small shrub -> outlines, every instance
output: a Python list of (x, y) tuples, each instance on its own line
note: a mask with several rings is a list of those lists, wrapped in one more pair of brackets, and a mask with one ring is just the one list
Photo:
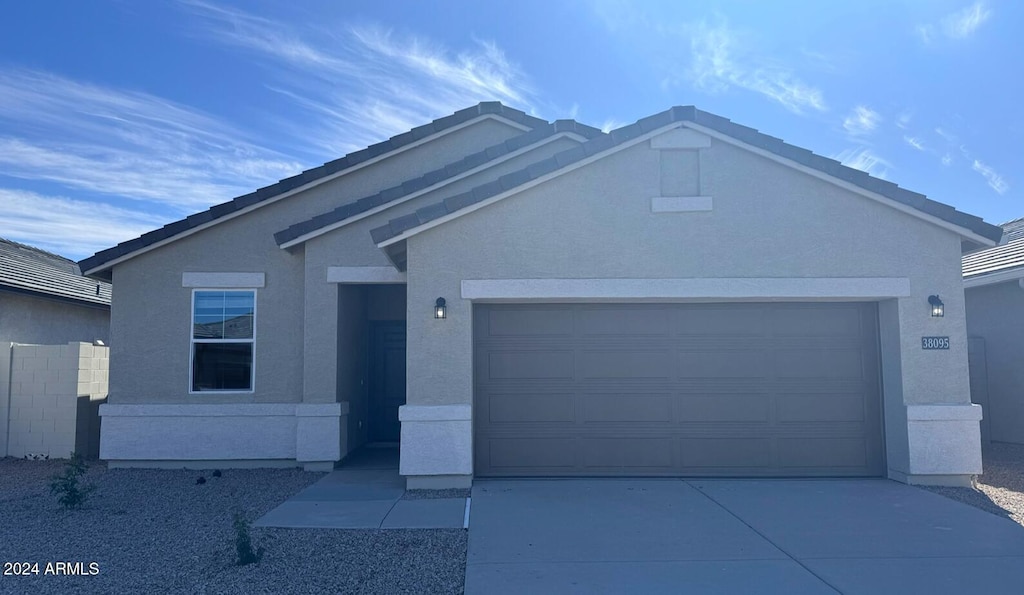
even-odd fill
[(250, 533), (250, 524), (241, 512), (236, 512), (234, 516), (234, 527), (236, 535), (235, 540), (237, 557), (236, 562), (236, 566), (242, 566), (259, 562), (262, 558), (265, 548), (261, 547), (254, 551), (252, 545)]
[(51, 494), (56, 495), (61, 506), (66, 510), (81, 509), (91, 493), (96, 489), (96, 485), (79, 483), (88, 468), (81, 455), (73, 452), (69, 461), (65, 466), (63, 474), (52, 476), (50, 486)]

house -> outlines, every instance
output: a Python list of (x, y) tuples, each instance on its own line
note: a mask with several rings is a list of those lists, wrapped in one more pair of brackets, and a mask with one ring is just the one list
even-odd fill
[(988, 413), (983, 421), (982, 432), (985, 440), (1024, 444), (1024, 343), (1020, 340), (1024, 333), (1024, 218), (1003, 224), (1004, 244), (966, 254), (962, 260), (971, 371), (972, 396)]
[[(606, 134), (573, 121), (547, 122), (497, 103), (482, 103), (96, 254), (80, 263), (86, 274), (119, 284), (112, 319), (110, 403), (104, 405), (101, 456), (113, 466), (292, 465), (325, 470), (363, 443), (401, 441), (401, 471), (411, 488), (468, 486), (474, 476), (881, 476), (914, 483), (963, 484), (980, 471), (979, 407), (971, 405), (960, 259), (963, 251), (996, 245), (1003, 230), (912, 192), (694, 107), (675, 107)], [(935, 316), (929, 297), (943, 304), (944, 316)]]
[[(72, 448), (87, 456), (97, 454), (99, 433), (96, 409), (103, 396), (92, 389), (93, 370), (86, 371), (92, 396), (82, 399), (76, 393), (80, 376), (76, 371), (72, 379), (71, 361), (79, 365), (79, 354), (92, 362), (94, 341), (109, 341), (111, 283), (84, 277), (75, 262), (37, 248), (0, 238), (0, 456), (15, 454), (23, 457), (28, 451), (66, 457)], [(42, 368), (21, 374), (20, 364), (27, 357)], [(47, 346), (46, 358), (42, 352), (28, 357), (29, 346)], [(88, 343), (86, 350), (76, 346), (74, 355), (70, 353), (68, 343)], [(58, 379), (57, 363), (66, 377)], [(49, 364), (51, 376), (45, 377)]]
[(82, 275), (77, 263), (57, 255), (26, 245), (0, 238), (0, 344), (8, 344), (12, 342), (38, 344), (65, 344), (70, 341), (108, 341), (111, 295), (110, 282), (90, 279)]

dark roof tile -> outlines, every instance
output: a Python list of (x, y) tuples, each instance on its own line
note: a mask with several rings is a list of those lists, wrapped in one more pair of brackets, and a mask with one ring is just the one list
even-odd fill
[[(494, 114), (531, 128), (545, 126), (546, 122), (515, 109), (504, 106), (498, 102), (486, 102), (459, 111), (407, 132), (313, 168), (232, 200), (229, 204), (237, 205), (234, 210), (220, 209), (212, 216), (214, 220), (233, 212), (280, 195), (303, 185), (333, 174), (407, 145), (432, 133), (441, 131), (463, 123), (483, 114)], [(117, 251), (109, 249), (101, 251), (81, 261), (82, 270), (105, 271), (108, 262), (153, 244), (155, 236), (146, 234), (133, 240), (119, 244)], [(210, 221), (195, 217), (192, 221)], [(190, 230), (190, 225), (178, 233)]]
[(77, 302), (100, 307), (109, 307), (112, 295), (110, 282), (98, 281), (82, 276), (79, 266), (73, 261), (28, 245), (0, 238), (0, 291), (11, 291)]
[[(675, 122), (690, 121), (753, 146), (758, 147), (845, 181), (940, 218), (993, 241), (998, 241), (1002, 234), (1002, 229), (986, 223), (979, 218), (964, 214), (947, 205), (933, 201), (919, 194), (905, 190), (890, 182), (873, 177), (862, 171), (847, 167), (837, 161), (817, 155), (805, 149), (786, 144), (783, 140), (762, 133), (752, 128), (736, 124), (725, 118), (698, 110), (692, 106), (676, 106), (666, 111), (644, 118), (633, 124), (622, 127), (606, 135), (595, 136), (577, 148), (558, 153), (554, 157), (533, 163), (522, 170), (502, 177), (499, 181), (506, 191), (576, 162), (586, 156), (595, 155), (635, 138)], [(444, 201), (448, 212), (464, 208), (487, 198), (492, 189), (485, 185)], [(393, 226), (383, 226), (372, 231), (373, 240), (378, 243), (399, 235), (388, 231)], [(1020, 234), (1024, 237), (1024, 223)], [(403, 226), (402, 231), (410, 229)]]

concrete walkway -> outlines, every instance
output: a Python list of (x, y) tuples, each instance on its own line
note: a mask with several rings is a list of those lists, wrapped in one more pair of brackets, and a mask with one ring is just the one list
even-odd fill
[(1014, 522), (916, 488), (885, 480), (478, 480), (473, 489), (465, 593), (535, 593), (1020, 593), (1024, 588), (1024, 528)]
[(421, 499), (405, 499), (405, 480), (398, 472), (398, 453), (396, 449), (364, 449), (343, 462), (340, 467), (257, 520), (253, 525), (259, 527), (365, 529), (464, 528), (467, 503), (465, 498)]

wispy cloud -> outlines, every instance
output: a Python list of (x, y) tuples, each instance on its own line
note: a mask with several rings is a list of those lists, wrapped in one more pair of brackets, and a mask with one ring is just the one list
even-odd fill
[(910, 111), (902, 111), (897, 117), (895, 122), (896, 126), (900, 129), (907, 129), (909, 126), (913, 117), (913, 113)]
[(56, 182), (72, 191), (87, 191), (163, 204), (184, 212), (216, 203), (301, 170), (299, 162), (246, 140), (248, 135), (209, 115), (150, 94), (88, 84), (42, 72), (27, 70), (0, 70), (0, 123), (8, 132), (0, 138), (0, 174), (23, 179)]
[(821, 90), (799, 79), (792, 70), (781, 67), (745, 50), (741, 45), (737, 34), (724, 25), (712, 26), (701, 22), (693, 28), (691, 39), (692, 65), (689, 72), (693, 83), (696, 87), (713, 92), (737, 87), (758, 93), (780, 104), (794, 113), (802, 113), (807, 110), (824, 111), (828, 108)]
[(922, 140), (916, 137), (904, 135), (903, 139), (906, 144), (915, 149), (919, 151), (925, 151), (926, 148)]
[(318, 122), (314, 130), (303, 123), (302, 140), (334, 156), (376, 142), (479, 101), (497, 100), (530, 112), (536, 111), (536, 95), (527, 77), (494, 42), (478, 40), (466, 50), (454, 51), (431, 40), (372, 25), (353, 25), (327, 29), (310, 26), (301, 27), (270, 20), (236, 9), (200, 2), (187, 2), (185, 6), (203, 19), (203, 30), (210, 40), (250, 52), (276, 73), (277, 81), (268, 87), (286, 96)]
[(0, 189), (0, 218), (3, 222), (3, 237), (43, 248), (69, 258), (78, 259), (137, 236), (160, 225), (164, 221), (159, 217), (145, 212), (126, 209), (104, 203), (41, 195), (36, 193), (18, 190)]
[(940, 34), (950, 39), (957, 40), (965, 39), (973, 35), (981, 25), (991, 18), (993, 12), (980, 0), (968, 6), (945, 16), (937, 24), (929, 23), (918, 25), (915, 30), (922, 41), (926, 44), (932, 43)]
[(877, 112), (865, 106), (857, 106), (851, 113), (844, 118), (843, 125), (844, 129), (850, 134), (856, 136), (862, 136), (873, 132), (881, 121), (881, 115)]
[(996, 172), (992, 167), (988, 166), (975, 158), (972, 165), (972, 169), (983, 176), (991, 188), (1000, 195), (1004, 194), (1008, 191), (1010, 187), (1003, 177)]
[(873, 176), (884, 179), (887, 177), (889, 171), (892, 167), (890, 163), (876, 154), (871, 149), (864, 147), (846, 149), (832, 158), (839, 160), (843, 165), (863, 171)]

